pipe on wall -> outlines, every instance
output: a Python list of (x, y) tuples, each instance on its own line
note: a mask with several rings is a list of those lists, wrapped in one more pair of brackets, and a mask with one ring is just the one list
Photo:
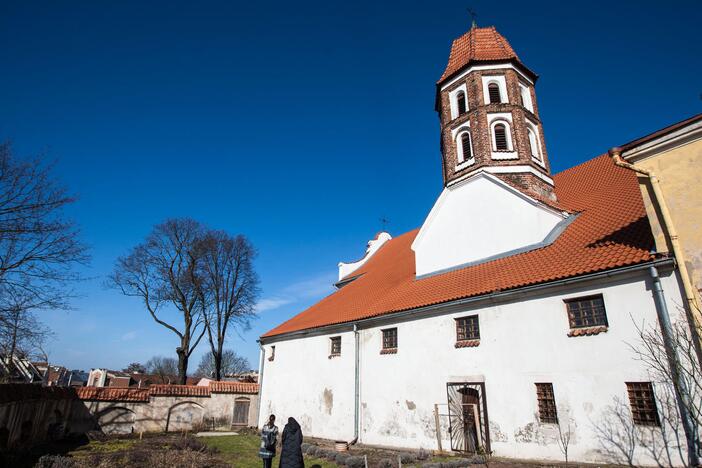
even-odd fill
[(686, 437), (688, 452), (688, 462), (690, 466), (699, 466), (699, 454), (698, 428), (690, 412), (692, 403), (686, 383), (680, 371), (680, 362), (675, 348), (672, 327), (663, 289), (656, 266), (650, 266), (649, 271), (652, 282), (652, 288), (654, 300), (667, 356), (673, 377), (673, 382), (677, 403)]
[(355, 356), (354, 359), (354, 438), (347, 444), (352, 445), (357, 443), (359, 438), (360, 404), (360, 372), (359, 368), (360, 362), (360, 347), (359, 349), (360, 340), (358, 326), (355, 322), (353, 325), (354, 341), (355, 342), (354, 351)]
[(260, 349), (259, 368), (258, 382), (259, 388), (257, 410), (257, 425), (261, 424), (260, 423), (261, 413), (261, 406), (263, 391), (263, 380), (265, 361), (265, 351), (263, 345), (260, 340), (257, 340)]

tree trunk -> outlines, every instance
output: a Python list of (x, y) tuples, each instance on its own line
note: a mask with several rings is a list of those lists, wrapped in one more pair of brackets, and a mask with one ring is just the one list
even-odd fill
[(179, 384), (185, 385), (187, 381), (187, 376), (188, 358), (187, 351), (182, 347), (178, 347), (176, 350), (178, 357)]
[(216, 381), (220, 381), (222, 377), (221, 373), (222, 363), (222, 353), (221, 346), (219, 346), (220, 349), (215, 353), (213, 353), (214, 362), (215, 368), (215, 379)]

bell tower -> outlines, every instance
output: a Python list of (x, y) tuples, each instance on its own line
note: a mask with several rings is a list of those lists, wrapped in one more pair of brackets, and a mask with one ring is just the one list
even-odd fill
[(436, 109), (440, 120), (444, 186), (448, 187), (481, 171), (490, 173), (527, 195), (542, 201), (556, 201), (534, 87), (538, 76), (523, 64), (507, 40), (493, 27), (480, 28), (474, 25), (467, 33), (453, 41), (447, 67), (437, 83)]

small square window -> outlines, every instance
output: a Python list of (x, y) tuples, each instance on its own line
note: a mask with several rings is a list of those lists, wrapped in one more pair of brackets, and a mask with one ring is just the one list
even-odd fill
[(548, 423), (557, 424), (558, 422), (557, 411), (554, 392), (552, 383), (536, 383), (537, 398), (539, 414), (539, 419), (541, 423)]
[(607, 327), (608, 325), (604, 301), (602, 295), (595, 295), (586, 297), (571, 299), (565, 301), (568, 313), (569, 324), (571, 329), (595, 327)]
[(479, 320), (477, 314), (472, 316), (462, 317), (456, 319), (456, 341), (478, 340), (480, 339)]
[(382, 330), (382, 348), (384, 351), (391, 350), (396, 350), (397, 348), (398, 339), (397, 332), (397, 328), (386, 329)]
[(653, 387), (651, 382), (626, 382), (633, 420), (636, 425), (655, 426), (659, 426), (660, 422), (655, 399)]
[(340, 356), (341, 354), (341, 336), (336, 336), (338, 337), (334, 337), (330, 338), (330, 355), (333, 356)]

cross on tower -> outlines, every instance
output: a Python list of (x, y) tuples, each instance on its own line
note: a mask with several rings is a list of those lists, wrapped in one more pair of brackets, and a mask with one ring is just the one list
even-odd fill
[(473, 9), (472, 8), (468, 8), (466, 9), (471, 18), (472, 22), (471, 24), (471, 28), (473, 28), (477, 27), (477, 25), (476, 21), (477, 15)]

